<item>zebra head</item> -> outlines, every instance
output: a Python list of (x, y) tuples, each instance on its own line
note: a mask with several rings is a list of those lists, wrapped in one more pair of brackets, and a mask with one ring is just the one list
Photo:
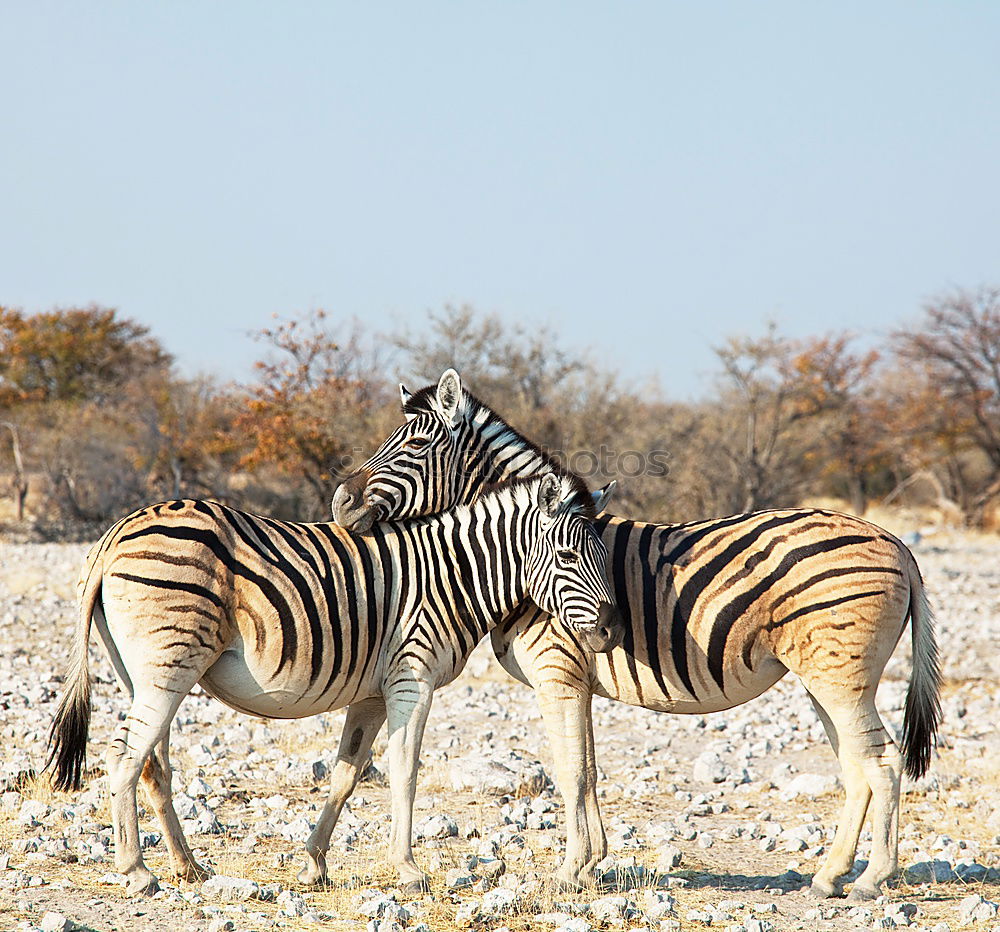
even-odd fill
[(592, 519), (598, 510), (602, 510), (612, 492), (614, 483), (592, 494), (576, 475), (548, 473), (537, 484), (535, 492), (538, 514), (538, 531), (529, 542), (526, 562), (529, 595), (540, 608), (580, 635), (587, 647), (596, 652), (610, 651), (621, 642), (624, 632), (624, 622), (614, 602), (614, 598), (607, 576), (607, 549), (593, 526)]
[(375, 521), (403, 519), (440, 513), (458, 504), (472, 503), (488, 485), (514, 478), (527, 478), (560, 469), (551, 457), (508, 425), (498, 414), (465, 390), (457, 371), (448, 368), (438, 382), (411, 394), (400, 384), (405, 422), (385, 440), (365, 465), (344, 479), (335, 494), (332, 503), (333, 519), (345, 529), (366, 532)]
[(470, 398), (464, 393), (458, 372), (448, 368), (435, 386), (412, 395), (400, 384), (405, 423), (390, 434), (373, 456), (340, 484), (332, 501), (333, 519), (343, 527), (365, 533), (375, 521), (435, 514), (447, 510), (462, 500), (465, 481), (462, 451), (470, 445), (464, 435), (468, 427), (463, 408)]

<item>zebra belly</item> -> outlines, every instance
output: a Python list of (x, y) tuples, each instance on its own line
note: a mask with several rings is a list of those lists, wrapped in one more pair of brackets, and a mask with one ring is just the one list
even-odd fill
[(269, 718), (300, 718), (344, 707), (356, 699), (367, 697), (358, 695), (355, 688), (348, 696), (347, 683), (335, 683), (331, 689), (321, 692), (317, 690), (303, 694), (302, 689), (296, 689), (293, 678), (287, 675), (275, 679), (259, 666), (249, 663), (240, 643), (227, 649), (202, 677), (200, 684), (206, 692), (238, 711)]
[(771, 687), (788, 672), (786, 666), (772, 656), (760, 659), (752, 671), (744, 668), (739, 678), (731, 675), (724, 678), (724, 689), (713, 681), (695, 684), (697, 695), (692, 697), (682, 685), (666, 678), (662, 686), (648, 666), (634, 662), (630, 665), (624, 651), (618, 648), (607, 655), (595, 655), (594, 672), (594, 694), (653, 710), (683, 714), (703, 714), (729, 709), (754, 699)]

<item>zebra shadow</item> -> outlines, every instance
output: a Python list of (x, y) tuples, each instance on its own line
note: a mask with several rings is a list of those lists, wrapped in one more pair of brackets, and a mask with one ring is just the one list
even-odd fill
[[(789, 892), (800, 889), (810, 883), (812, 875), (804, 875), (792, 870), (777, 874), (749, 875), (729, 872), (679, 871), (664, 873), (637, 866), (606, 871), (600, 878), (599, 885), (602, 890), (610, 892), (627, 892), (644, 889), (676, 890), (683, 889), (704, 889), (708, 888), (731, 891), (758, 891), (773, 889)], [(846, 879), (850, 880), (860, 875), (867, 862), (857, 862)]]
[[(644, 889), (713, 889), (736, 892), (761, 891), (772, 889), (788, 893), (808, 887), (813, 875), (791, 870), (778, 874), (747, 875), (738, 873), (685, 870), (663, 873), (638, 866), (607, 871), (600, 877), (599, 888), (608, 892), (626, 892)], [(886, 891), (907, 887), (920, 887), (930, 884), (970, 887), (1000, 883), (1000, 868), (988, 867), (977, 862), (953, 867), (946, 861), (937, 860), (916, 863), (904, 869), (895, 877), (885, 881)], [(868, 864), (867, 860), (859, 859), (848, 873), (841, 878), (844, 883), (853, 883), (863, 872)]]

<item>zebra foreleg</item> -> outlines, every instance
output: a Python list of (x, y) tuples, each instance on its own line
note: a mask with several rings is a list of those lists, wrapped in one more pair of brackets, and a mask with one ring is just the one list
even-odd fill
[(433, 695), (432, 684), (408, 678), (402, 681), (395, 681), (385, 694), (388, 723), (389, 775), (392, 804), (392, 820), (390, 834), (390, 861), (398, 870), (404, 893), (411, 894), (427, 891), (429, 887), (428, 876), (417, 867), (412, 852), (412, 815), (421, 742)]
[(344, 805), (354, 789), (366, 762), (374, 740), (386, 719), (386, 705), (384, 699), (377, 697), (353, 703), (348, 710), (332, 776), (330, 794), (315, 828), (306, 842), (306, 865), (298, 875), (299, 882), (306, 884), (324, 883), (327, 878), (326, 854), (331, 835)]
[(597, 777), (591, 714), (591, 695), (551, 681), (541, 681), (535, 688), (553, 756), (557, 786), (564, 800), (567, 835), (566, 857), (555, 874), (559, 886), (566, 889), (577, 889), (594, 881), (594, 867), (606, 854), (606, 841), (596, 795)]
[(591, 861), (585, 866), (585, 877), (594, 877), (596, 866), (608, 855), (608, 844), (598, 801), (597, 790), (598, 780), (592, 710), (593, 693), (590, 693), (583, 697), (586, 728), (586, 795), (587, 821), (590, 838)]
[(177, 879), (193, 882), (205, 880), (211, 872), (197, 863), (186, 841), (172, 802), (171, 785), (172, 775), (169, 759), (169, 727), (167, 732), (148, 758), (140, 776), (141, 783), (163, 829), (165, 841), (173, 862), (174, 872)]

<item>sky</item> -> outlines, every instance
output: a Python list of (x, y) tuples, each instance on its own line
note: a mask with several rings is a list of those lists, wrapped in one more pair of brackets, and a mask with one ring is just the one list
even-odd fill
[(323, 307), (334, 320), (355, 316), (377, 333), (404, 325), (418, 333), (429, 310), (463, 302), (529, 326), (548, 325), (567, 349), (589, 349), (629, 379), (656, 379), (671, 398), (698, 396), (714, 368), (713, 347), (732, 334), (760, 334), (769, 319), (794, 338), (848, 327), (870, 341), (918, 320), (922, 303), (948, 290), (1000, 283), (1000, 4), (993, 2), (799, 2), (457, 3), (54, 2), (10, 0), (0, 15), (0, 303), (30, 311), (98, 303), (148, 325), (186, 371), (244, 380), (262, 348), (247, 335), (282, 318)]

